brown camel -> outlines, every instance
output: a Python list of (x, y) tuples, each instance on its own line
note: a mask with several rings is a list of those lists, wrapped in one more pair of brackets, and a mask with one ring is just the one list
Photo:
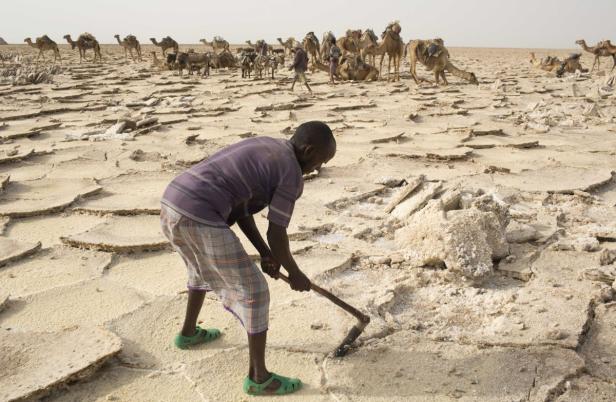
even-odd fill
[(237, 66), (238, 61), (234, 55), (228, 50), (224, 50), (217, 54), (213, 52), (209, 54), (210, 58), (210, 64), (213, 68), (217, 69), (222, 68), (233, 68)]
[(285, 52), (285, 57), (287, 54), (287, 50), (289, 55), (291, 55), (293, 51), (296, 41), (293, 37), (289, 37), (286, 41), (283, 42), (281, 38), (277, 38), (277, 41), (282, 45)]
[(126, 36), (123, 40), (120, 40), (120, 35), (116, 34), (114, 36), (119, 44), (119, 45), (123, 47), (125, 54), (125, 59), (127, 60), (128, 53), (130, 53), (132, 60), (135, 61), (135, 58), (133, 54), (133, 48), (136, 51), (139, 61), (142, 61), (141, 48), (140, 44), (138, 40), (134, 35), (130, 35)]
[[(373, 81), (378, 80), (379, 72), (375, 67), (364, 62), (359, 55), (353, 55), (355, 56), (343, 57), (334, 74), (337, 79), (342, 80), (369, 81)], [(329, 66), (319, 61), (316, 64), (317, 69), (329, 73)]]
[(530, 52), (530, 63), (535, 67), (543, 70), (549, 72), (553, 71), (561, 66), (562, 62), (558, 57), (548, 56), (545, 59), (537, 60), (534, 52)]
[(340, 78), (344, 80), (367, 81), (374, 81), (379, 79), (379, 71), (372, 65), (365, 63), (361, 56), (356, 55), (354, 56), (345, 58), (340, 65), (339, 72)]
[(332, 42), (337, 40), (331, 31), (329, 31), (323, 34), (323, 35), (320, 52), (323, 61), (329, 61), (330, 50)]
[(393, 81), (400, 81), (400, 76), (399, 72), (404, 50), (404, 44), (400, 35), (401, 27), (397, 21), (389, 24), (386, 29), (382, 34), (383, 41), (378, 47), (376, 51), (382, 55), (380, 61), (379, 74), (382, 75), (382, 67), (385, 55), (388, 55), (388, 81), (391, 77), (390, 72), (392, 61), (394, 65), (394, 74)]
[(166, 54), (167, 49), (173, 49), (174, 53), (178, 54), (179, 50), (179, 46), (177, 42), (169, 36), (168, 36), (164, 38), (159, 42), (154, 38), (150, 38), (150, 41), (156, 46), (161, 48), (162, 53), (163, 57), (167, 55)]
[(378, 38), (372, 29), (366, 29), (363, 33), (360, 39), (359, 46), (360, 44), (361, 54), (362, 60), (365, 61), (367, 56), (370, 57), (372, 66), (376, 64), (376, 56), (382, 56), (383, 49), (379, 48), (378, 42)]
[(238, 47), (240, 48), (236, 48), (236, 54), (248, 53), (253, 52), (253, 53), (255, 52), (254, 48), (250, 47)]
[(306, 51), (309, 55), (311, 59), (312, 63), (312, 69), (314, 70), (316, 61), (321, 59), (320, 46), (319, 41), (315, 34), (311, 31), (311, 32), (307, 33), (303, 41), (303, 46)]
[(273, 47), (265, 42), (265, 40), (261, 39), (254, 44), (249, 40), (245, 41), (246, 45), (247, 44), (254, 49), (257, 54), (261, 55), (265, 55), (271, 53), (273, 53)]
[(616, 65), (616, 54), (610, 53), (608, 49), (602, 46), (604, 42), (600, 42), (600, 43), (592, 47), (588, 47), (584, 39), (581, 39), (574, 42), (579, 45), (586, 51), (594, 55), (595, 56), (592, 68), (591, 69), (591, 73), (594, 69), (596, 64), (598, 71), (600, 68), (600, 57), (612, 57), (614, 64), (612, 71)]
[(449, 60), (449, 53), (445, 46), (443, 39), (435, 39), (433, 40), (413, 40), (409, 42), (408, 47), (410, 62), (411, 74), (416, 83), (420, 83), (416, 70), (416, 64), (418, 61), (426, 67), (429, 71), (433, 71), (435, 77), (436, 85), (439, 85), (439, 78), (443, 79), (445, 85), (448, 85), (445, 74), (446, 70), (455, 76), (467, 80), (473, 84), (478, 85), (477, 79), (474, 73), (466, 72), (455, 67)]
[(229, 44), (226, 40), (219, 36), (215, 36), (211, 42), (209, 42), (205, 39), (200, 39), (200, 42), (204, 44), (206, 46), (212, 46), (214, 52), (218, 53), (218, 50), (223, 51), (229, 51)]
[(575, 73), (577, 70), (583, 73), (588, 72), (588, 69), (583, 68), (580, 62), (581, 53), (573, 53), (561, 63), (556, 73), (557, 77), (562, 77), (566, 73)]
[(94, 53), (94, 62), (98, 56), (100, 62), (102, 61), (102, 57), (99, 43), (93, 35), (89, 33), (83, 33), (78, 37), (77, 41), (73, 41), (68, 33), (64, 37), (71, 46), (72, 49), (78, 48), (80, 57), (80, 64), (84, 58), (87, 60), (86, 55), (87, 49), (93, 49)]
[(359, 42), (361, 38), (362, 34), (362, 30), (347, 30), (346, 35), (338, 39), (337, 42), (338, 47), (342, 50), (342, 56), (345, 56), (347, 53), (358, 54), (360, 53), (360, 49)]
[(34, 43), (33, 43), (29, 37), (24, 40), (27, 44), (39, 50), (39, 54), (37, 60), (37, 62), (41, 56), (45, 62), (44, 51), (54, 51), (54, 61), (58, 59), (61, 63), (61, 58), (59, 50), (58, 45), (46, 35), (41, 36), (43, 37), (38, 37)]
[(612, 70), (613, 72), (616, 67), (616, 46), (612, 45), (611, 41), (610, 40), (606, 40), (602, 42), (601, 43), (602, 47), (608, 51), (612, 56), (614, 60), (614, 67), (613, 65), (611, 72)]

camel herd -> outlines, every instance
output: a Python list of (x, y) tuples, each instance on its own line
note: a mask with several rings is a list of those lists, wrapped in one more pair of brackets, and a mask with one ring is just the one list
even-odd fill
[[(565, 73), (573, 73), (577, 71), (584, 72), (590, 71), (582, 67), (580, 61), (581, 53), (575, 53), (563, 60), (553, 56), (548, 56), (542, 60), (537, 60), (535, 54), (531, 52), (530, 57), (530, 63), (534, 66), (545, 71), (551, 72), (555, 72), (558, 77), (562, 76)], [(600, 70), (600, 57), (611, 57), (613, 61), (612, 72), (616, 67), (616, 46), (612, 45), (610, 40), (605, 40), (598, 42), (595, 46), (591, 47), (587, 45), (585, 40), (581, 39), (574, 42), (584, 50), (594, 56), (593, 67), (589, 70), (593, 72), (596, 66)]]
[[(154, 37), (149, 40), (156, 46), (161, 48), (163, 60), (159, 61), (153, 51), (153, 62), (163, 68), (177, 69), (181, 75), (184, 68), (191, 73), (203, 69), (203, 76), (209, 75), (209, 68), (240, 67), (243, 77), (251, 78), (251, 72), (260, 79), (264, 73), (273, 77), (277, 68), (285, 63), (285, 56), (291, 56), (299, 46), (309, 55), (312, 70), (328, 71), (330, 48), (334, 42), (343, 54), (334, 74), (343, 80), (378, 80), (382, 74), (385, 55), (388, 61), (387, 78), (394, 81), (400, 80), (400, 65), (403, 58), (408, 56), (411, 76), (416, 83), (427, 80), (420, 79), (416, 71), (416, 63), (420, 63), (434, 74), (435, 83), (447, 84), (446, 71), (473, 84), (479, 84), (475, 74), (455, 67), (450, 59), (450, 55), (442, 39), (422, 40), (412, 40), (405, 44), (400, 34), (402, 26), (396, 21), (389, 24), (378, 38), (372, 29), (360, 30), (347, 30), (344, 35), (336, 38), (331, 31), (323, 34), (321, 42), (314, 32), (309, 32), (300, 42), (291, 37), (284, 40), (276, 38), (283, 49), (276, 49), (261, 39), (256, 42), (246, 41), (247, 46), (236, 49), (236, 55), (231, 54), (229, 42), (218, 36), (211, 41), (200, 39), (201, 43), (213, 50), (206, 52), (195, 52), (192, 48), (187, 52), (180, 52), (178, 42), (169, 36), (157, 41)], [(538, 61), (532, 52), (530, 63), (541, 70), (555, 72), (557, 76), (578, 71), (587, 72), (580, 64), (580, 54), (574, 54), (563, 60), (550, 56)], [(94, 61), (102, 59), (99, 42), (92, 34), (82, 33), (75, 42), (69, 34), (63, 37), (74, 48), (79, 49), (80, 63), (86, 58), (86, 50), (93, 49)], [(579, 40), (575, 42), (595, 57), (591, 72), (600, 67), (600, 57), (612, 57), (614, 64), (612, 71), (616, 66), (616, 48), (609, 40), (605, 40), (592, 47), (587, 46), (585, 40)], [(33, 41), (29, 37), (23, 41), (39, 50), (37, 61), (48, 51), (54, 51), (54, 61), (62, 61), (58, 45), (45, 34)], [(142, 61), (141, 45), (135, 35), (129, 35), (122, 39), (115, 34), (116, 41), (124, 49), (125, 59), (130, 54), (133, 61)], [(378, 69), (376, 65), (378, 55), (380, 59)]]

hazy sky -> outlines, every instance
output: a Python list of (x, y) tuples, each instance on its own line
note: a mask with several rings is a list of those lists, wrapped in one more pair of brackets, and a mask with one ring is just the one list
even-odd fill
[(616, 0), (405, 0), (306, 0), (249, 0), (243, 1), (221, 0), (89, 0), (0, 0), (0, 12), (3, 18), (0, 27), (0, 36), (10, 43), (21, 43), (26, 36), (36, 37), (46, 33), (57, 41), (62, 41), (62, 36), (70, 32), (74, 38), (84, 31), (92, 32), (102, 44), (114, 41), (113, 34), (136, 34), (143, 43), (150, 37), (171, 36), (181, 43), (197, 43), (200, 38), (220, 35), (232, 43), (242, 43), (247, 39), (255, 40), (261, 38), (273, 43), (277, 37), (293, 36), (299, 40), (309, 31), (315, 31), (320, 39), (324, 31), (331, 30), (337, 35), (349, 28), (373, 28), (379, 34), (388, 22), (395, 19), (401, 21), (403, 39), (441, 37), (451, 46), (562, 48), (573, 48), (575, 39), (584, 38), (591, 44), (606, 37), (616, 41)]

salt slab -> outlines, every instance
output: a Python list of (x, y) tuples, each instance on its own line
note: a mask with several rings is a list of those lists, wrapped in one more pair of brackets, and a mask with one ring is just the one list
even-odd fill
[(60, 238), (62, 242), (70, 246), (104, 251), (123, 252), (154, 251), (166, 248), (169, 244), (162, 234), (160, 227), (160, 218), (157, 216), (151, 216), (113, 217), (89, 230), (82, 233)]
[(93, 327), (86, 327), (50, 333), (20, 332), (4, 332), (0, 340), (0, 400), (8, 401), (39, 398), (48, 394), (53, 390), (68, 382), (82, 379), (92, 376), (98, 367), (121, 350), (121, 339), (111, 332)]

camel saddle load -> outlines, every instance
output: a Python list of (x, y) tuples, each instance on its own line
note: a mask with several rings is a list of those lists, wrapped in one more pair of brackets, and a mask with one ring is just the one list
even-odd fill
[(92, 45), (97, 42), (96, 38), (91, 34), (87, 32), (84, 33), (79, 36), (87, 43), (93, 44)]
[(381, 36), (383, 39), (388, 32), (392, 35), (392, 37), (396, 40), (400, 38), (401, 28), (401, 24), (400, 26), (399, 21), (394, 21), (390, 23), (389, 23), (386, 28), (383, 32)]
[(444, 43), (442, 39), (437, 38), (437, 39), (432, 40), (430, 44), (426, 47), (424, 46), (423, 48), (423, 52), (425, 57), (439, 57), (444, 50)]

